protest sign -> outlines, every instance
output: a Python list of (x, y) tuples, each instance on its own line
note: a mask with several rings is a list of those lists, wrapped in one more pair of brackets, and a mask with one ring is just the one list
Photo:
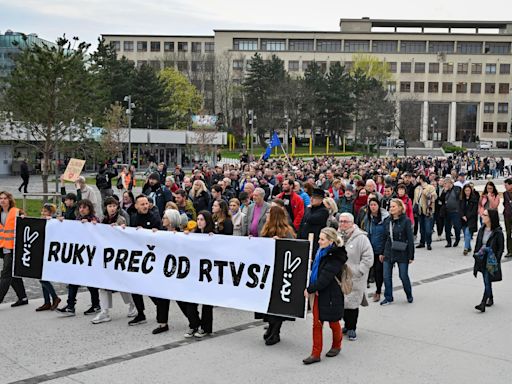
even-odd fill
[(85, 160), (70, 158), (69, 162), (63, 175), (63, 179), (68, 181), (75, 182), (80, 175), (82, 171), (85, 164)]
[(16, 230), (14, 274), (18, 276), (93, 287), (183, 301), (300, 318), (305, 317), (305, 299), (303, 293), (306, 286), (308, 271), (309, 241), (200, 234), (189, 234), (141, 229), (116, 227), (100, 224), (26, 218), (17, 218)]

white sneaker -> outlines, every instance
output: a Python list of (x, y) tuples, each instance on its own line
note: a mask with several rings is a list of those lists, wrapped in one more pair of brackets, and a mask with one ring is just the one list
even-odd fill
[(209, 336), (210, 334), (211, 333), (206, 333), (204, 330), (200, 329), (194, 333), (194, 337), (201, 338), (206, 337), (204, 336)]
[(102, 311), (91, 321), (93, 324), (97, 324), (105, 322), (109, 322), (112, 320), (108, 313)]
[(136, 317), (137, 313), (138, 313), (136, 308), (134, 304), (129, 304), (129, 307), (127, 317), (130, 318)]
[(190, 338), (194, 337), (194, 336), (197, 331), (198, 330), (192, 329), (190, 328), (184, 335), (185, 338)]

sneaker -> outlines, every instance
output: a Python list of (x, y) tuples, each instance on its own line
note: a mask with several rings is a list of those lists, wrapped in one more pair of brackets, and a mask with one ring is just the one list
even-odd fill
[(132, 318), (137, 316), (137, 310), (134, 304), (130, 304), (129, 307), (127, 317)]
[(62, 308), (58, 308), (57, 311), (64, 316), (68, 317), (75, 316), (75, 310), (74, 308), (70, 308), (67, 306), (66, 306)]
[(93, 314), (98, 313), (102, 310), (100, 309), (102, 308), (98, 307), (91, 306), (89, 309), (84, 312), (84, 315), (89, 315)]
[(108, 313), (102, 311), (91, 321), (93, 324), (97, 324), (105, 322), (109, 322), (112, 320)]
[(381, 301), (380, 304), (382, 306), (388, 305), (392, 303), (394, 301), (392, 300), (385, 299)]
[(200, 329), (194, 333), (194, 337), (201, 338), (205, 337), (206, 336), (210, 336), (210, 333), (208, 333), (201, 329)]
[(195, 333), (199, 331), (196, 329), (192, 329), (190, 328), (184, 335), (185, 338), (190, 338), (194, 337)]
[(348, 330), (347, 335), (349, 340), (352, 341), (356, 341), (357, 339), (356, 331), (354, 330)]
[(510, 254), (505, 255), (505, 258), (511, 258), (512, 257), (512, 253), (508, 253)]
[(142, 324), (146, 323), (146, 318), (144, 314), (137, 314), (137, 316), (130, 321), (128, 323), (129, 326), (133, 326)]
[(412, 296), (410, 297), (407, 298), (408, 303), (413, 303), (413, 297)]

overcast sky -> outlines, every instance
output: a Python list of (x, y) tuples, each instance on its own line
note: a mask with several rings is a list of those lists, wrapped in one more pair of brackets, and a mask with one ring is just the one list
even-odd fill
[(4, 33), (7, 29), (27, 33), (36, 33), (41, 37), (52, 41), (64, 33), (69, 37), (76, 36), (95, 45), (98, 36), (102, 34), (162, 34), (166, 35), (187, 34), (213, 34), (213, 29), (282, 29), (326, 31), (338, 31), (340, 18), (360, 18), (365, 16), (383, 19), (446, 19), (469, 20), (501, 20), (507, 17), (512, 20), (512, 6), (510, 0), (496, 0), (485, 2), (474, 0), (387, 0), (346, 1), (336, 0), (304, 1), (276, 0), (170, 0), (164, 1), (148, 0), (0, 0), (0, 32)]

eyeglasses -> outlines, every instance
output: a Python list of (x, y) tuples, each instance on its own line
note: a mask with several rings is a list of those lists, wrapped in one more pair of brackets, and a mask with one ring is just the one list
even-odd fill
[(347, 220), (339, 220), (339, 223), (343, 224), (346, 223), (351, 223), (351, 221)]

